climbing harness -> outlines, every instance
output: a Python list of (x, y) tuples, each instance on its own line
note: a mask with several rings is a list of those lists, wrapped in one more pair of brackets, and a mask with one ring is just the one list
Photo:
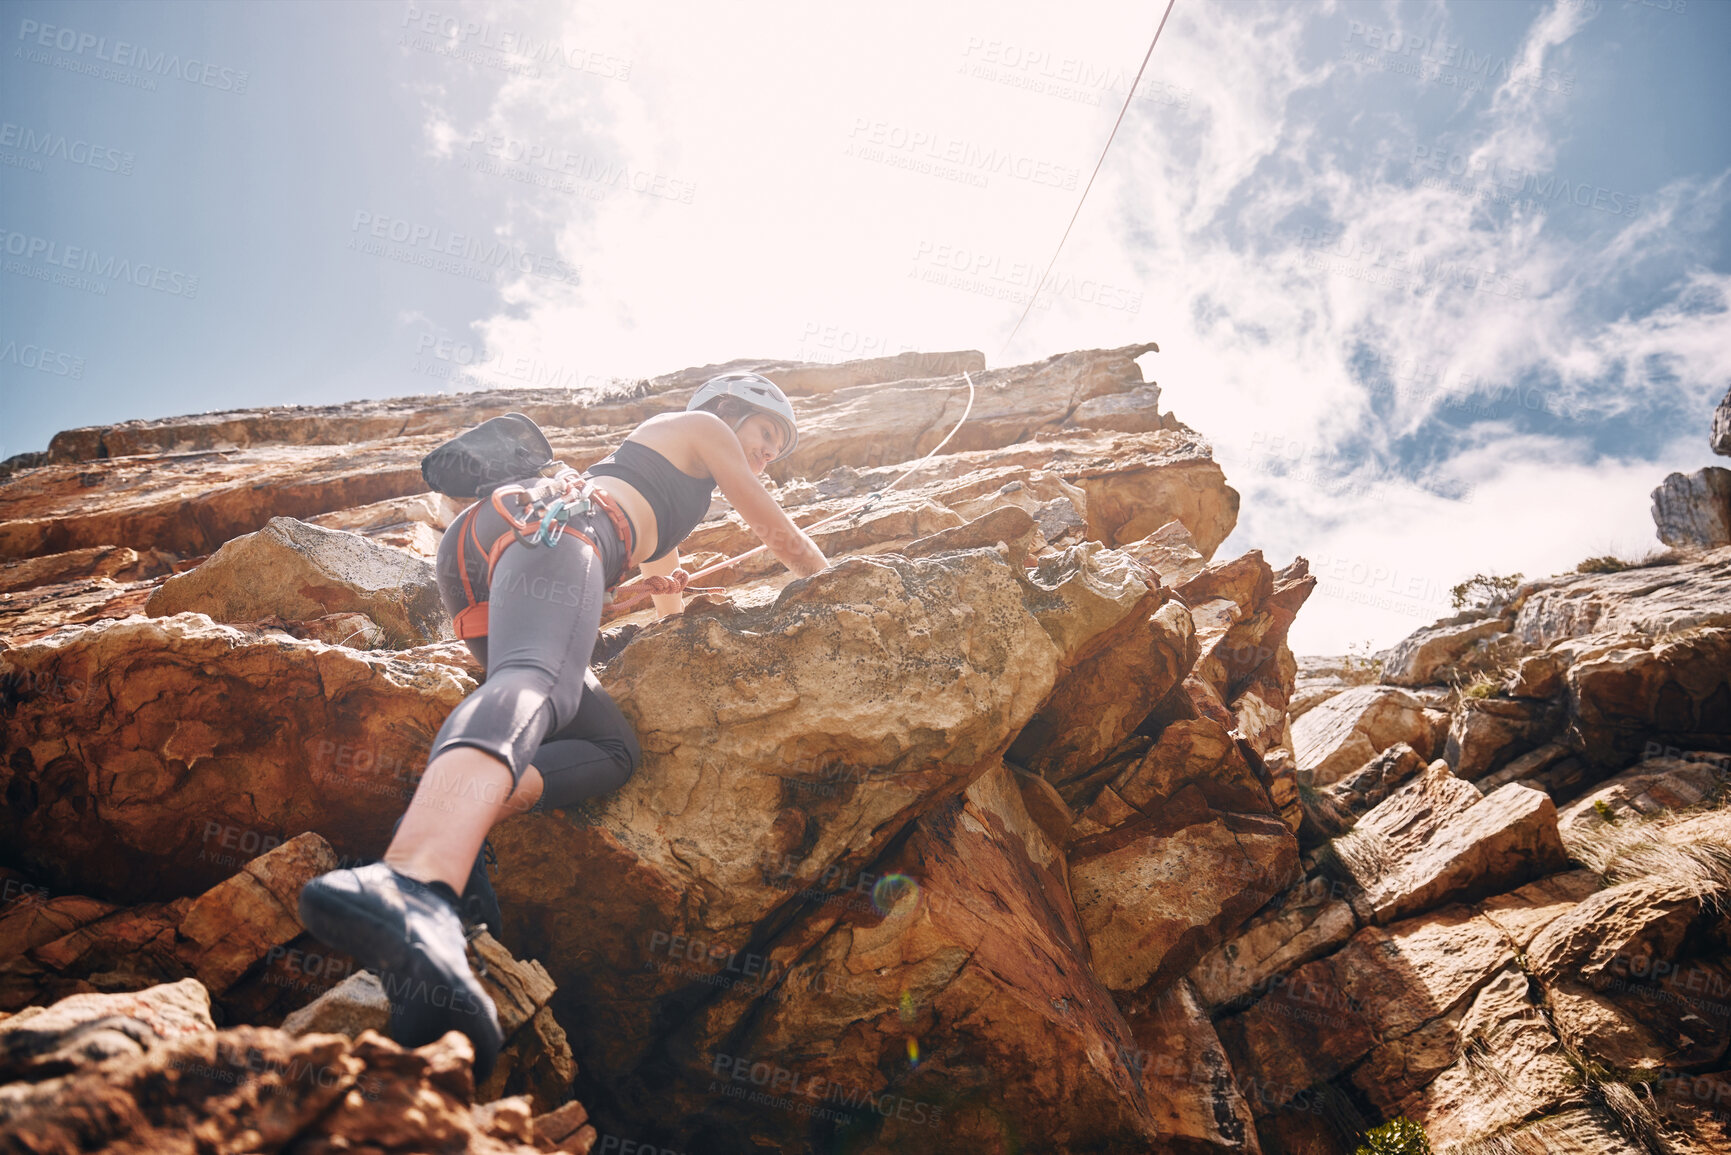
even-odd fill
[(588, 476), (563, 464), (552, 476), (552, 488), (536, 483), (537, 492), (521, 484), (504, 485), (492, 491), (489, 500), (508, 526), (489, 545), (481, 541), (476, 525), (480, 501), (458, 516), (467, 524), (451, 526), (459, 533), (457, 561), (467, 605), (454, 616), (454, 631), (459, 640), (488, 634), (488, 602), (476, 599), (469, 577), (466, 554), (469, 541), (486, 558), (489, 587), (498, 563), (510, 544), (554, 548), (567, 532), (588, 544), (599, 556), (601, 548), (592, 537), (568, 524), (572, 517), (598, 510), (605, 514), (626, 546), (627, 558), (636, 549), (633, 528), (623, 510)]

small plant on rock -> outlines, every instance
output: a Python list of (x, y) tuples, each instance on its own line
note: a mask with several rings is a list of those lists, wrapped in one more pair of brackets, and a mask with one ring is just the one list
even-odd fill
[(1418, 1124), (1402, 1116), (1372, 1129), (1366, 1135), (1366, 1142), (1357, 1149), (1354, 1155), (1431, 1155), (1433, 1149), (1423, 1128)]
[(1619, 572), (1636, 567), (1637, 563), (1625, 561), (1613, 555), (1601, 555), (1585, 559), (1576, 565), (1575, 572), (1585, 574), (1605, 574)]
[(1516, 573), (1507, 576), (1480, 574), (1475, 574), (1451, 588), (1451, 603), (1456, 610), (1494, 607), (1506, 603), (1513, 597), (1523, 578), (1524, 574)]

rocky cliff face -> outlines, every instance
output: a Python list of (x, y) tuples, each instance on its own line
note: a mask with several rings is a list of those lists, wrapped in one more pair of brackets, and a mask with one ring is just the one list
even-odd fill
[[(1512, 601), (1424, 629), (1382, 658), (1305, 677), (1285, 638), (1314, 583), (1302, 559), (1278, 571), (1256, 553), (1216, 560), (1238, 504), (1203, 440), (1159, 407), (1130, 346), (986, 372), (977, 353), (916, 354), (829, 367), (737, 362), (688, 370), (603, 397), (502, 393), (192, 417), (67, 432), (0, 482), (1, 725), (0, 1150), (515, 1150), (729, 1152), (1350, 1152), (1371, 1125), (1405, 1114), (1442, 1146), (1493, 1141), (1499, 1150), (1711, 1150), (1726, 1137), (1731, 871), (1724, 801), (1731, 733), (1731, 550), (1693, 553), (1677, 564), (1529, 584)], [(532, 414), (568, 463), (588, 465), (648, 414), (680, 406), (708, 375), (736, 366), (764, 371), (796, 397), (802, 445), (775, 477), (779, 499), (801, 525), (854, 509), (815, 535), (835, 565), (807, 580), (749, 562), (674, 619), (617, 618), (597, 651), (601, 677), (640, 735), (646, 760), (626, 787), (573, 811), (513, 818), (493, 832), (505, 925), (472, 945), (509, 1040), (496, 1071), (476, 1088), (461, 1036), (406, 1053), (381, 1036), (390, 992), (303, 933), (293, 897), (312, 874), (380, 854), (443, 717), (482, 676), (428, 598), (429, 559), (458, 505), (421, 491), (419, 456), (459, 429), (511, 408)], [(700, 566), (755, 543), (720, 500), (685, 548)], [(859, 506), (950, 430), (967, 399), (961, 368), (980, 386), (968, 424), (898, 488)]]

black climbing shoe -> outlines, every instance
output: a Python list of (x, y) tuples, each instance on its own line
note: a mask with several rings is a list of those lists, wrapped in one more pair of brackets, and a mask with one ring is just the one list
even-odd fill
[(498, 859), (489, 842), (484, 841), (469, 875), (458, 909), (465, 926), (471, 930), (482, 926), (496, 939), (502, 938), (502, 912), (488, 872), (488, 866), (497, 867)]
[[(463, 921), (467, 938), (473, 939), (475, 928), (483, 926), (496, 939), (502, 938), (502, 912), (488, 872), (488, 866), (498, 867), (498, 859), (489, 841), (484, 841), (477, 855), (457, 908), (459, 916)], [(403, 819), (399, 817), (391, 832), (394, 839)]]
[(475, 1048), (474, 1075), (478, 1084), (490, 1074), (503, 1041), (494, 1005), (472, 972), (465, 954), (465, 936), (452, 891), (442, 883), (422, 883), (399, 873), (382, 862), (353, 869), (333, 870), (303, 886), (298, 902), (302, 924), (326, 945), (350, 954), (362, 966), (378, 974), (391, 1006), (390, 1036), (403, 1047), (421, 1047), (455, 1028), (469, 1037)]

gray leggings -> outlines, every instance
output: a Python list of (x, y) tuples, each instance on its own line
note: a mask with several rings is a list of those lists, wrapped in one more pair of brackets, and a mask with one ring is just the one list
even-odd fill
[[(488, 635), (465, 642), (487, 671), (484, 682), (451, 712), (434, 740), (431, 757), (455, 746), (471, 746), (489, 752), (509, 766), (515, 786), (531, 763), (541, 772), (545, 785), (540, 808), (558, 808), (619, 788), (640, 764), (641, 750), (629, 723), (589, 669), (606, 589), (624, 569), (626, 548), (604, 513), (573, 516), (569, 525), (586, 533), (600, 546), (600, 554), (569, 532), (552, 548), (514, 543), (504, 550), (488, 587), (485, 556), (475, 541), (490, 545), (507, 526), (486, 497), (452, 523), (441, 543), (435, 564), (443, 603), (453, 615), (467, 604), (461, 574), (466, 567), (475, 598), (488, 602)], [(461, 541), (465, 566), (457, 564)]]

